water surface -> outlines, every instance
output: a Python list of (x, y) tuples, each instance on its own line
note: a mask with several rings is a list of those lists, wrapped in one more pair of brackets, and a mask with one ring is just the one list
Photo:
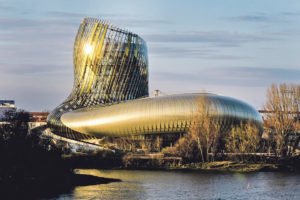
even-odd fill
[(77, 187), (69, 193), (58, 195), (55, 199), (63, 200), (76, 199), (92, 199), (115, 200), (142, 200), (146, 199), (153, 200), (165, 200), (170, 199), (174, 200), (193, 199), (280, 199), (300, 199), (300, 174), (272, 172), (262, 172), (242, 174), (238, 173), (217, 173), (166, 171), (110, 170), (98, 170), (79, 170), (80, 173), (93, 175), (110, 178), (117, 178), (122, 180), (122, 182), (115, 182), (107, 184), (88, 186), (81, 186)]

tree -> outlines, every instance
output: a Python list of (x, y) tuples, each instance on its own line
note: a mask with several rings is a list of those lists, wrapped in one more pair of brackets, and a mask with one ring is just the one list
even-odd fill
[[(178, 140), (174, 147), (176, 154), (180, 156), (186, 161), (195, 161), (199, 159), (199, 152), (197, 147), (197, 143), (196, 141), (191, 134), (187, 134)], [(171, 148), (172, 150), (172, 147)]]
[(287, 152), (288, 138), (288, 134), (292, 133), (297, 131), (299, 127), (300, 91), (300, 85), (287, 84), (283, 84), (277, 85), (273, 84), (267, 91), (267, 100), (265, 104), (264, 109), (268, 112), (265, 117), (266, 122), (269, 126), (266, 128), (273, 130), (275, 143), (276, 143), (276, 147), (275, 152), (278, 154), (285, 156), (289, 153)]
[(193, 124), (189, 132), (196, 140), (198, 145), (198, 148), (201, 154), (202, 161), (210, 161), (209, 156), (210, 152), (212, 154), (211, 159), (211, 161), (213, 161), (217, 148), (220, 135), (221, 127), (220, 125), (214, 118), (216, 110), (215, 111), (211, 105), (210, 107), (210, 100), (205, 96), (199, 98), (196, 113), (194, 113), (194, 117)]
[(197, 102), (197, 107), (193, 114), (193, 119), (191, 123), (191, 127), (185, 136), (179, 140), (175, 146), (178, 152), (181, 156), (189, 159), (203, 161), (201, 162), (213, 161), (216, 153), (220, 134), (220, 126), (214, 118), (214, 111), (210, 105), (209, 99), (205, 96), (201, 96)]
[(151, 151), (155, 150), (154, 151), (160, 152), (162, 145), (163, 140), (159, 135), (157, 136), (153, 139), (155, 141), (152, 141), (152, 144)]
[(14, 141), (22, 140), (26, 137), (28, 129), (28, 123), (30, 118), (29, 113), (23, 110), (18, 110), (17, 112), (12, 114), (10, 113), (5, 113), (5, 115), (6, 123), (0, 125), (0, 139), (7, 141), (12, 138), (14, 138), (13, 142)]
[(249, 123), (243, 124), (243, 123), (238, 126), (233, 127), (231, 131), (229, 133), (226, 138), (226, 144), (225, 144), (227, 152), (234, 153), (241, 155), (242, 159), (243, 160), (244, 160), (244, 156), (243, 155), (251, 153), (256, 153), (260, 142), (261, 140), (260, 131), (255, 125), (250, 122), (247, 122)]

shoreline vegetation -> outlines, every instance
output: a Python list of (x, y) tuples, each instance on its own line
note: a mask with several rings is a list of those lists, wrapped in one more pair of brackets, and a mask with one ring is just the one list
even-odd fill
[(177, 157), (159, 157), (147, 156), (133, 156), (127, 157), (125, 163), (123, 157), (123, 166), (119, 169), (144, 170), (149, 170), (186, 171), (212, 172), (228, 172), (237, 173), (260, 172), (300, 172), (300, 156), (296, 156), (288, 159), (281, 159), (277, 161), (267, 162), (257, 161), (249, 162), (245, 162), (228, 160), (204, 162), (181, 163), (181, 159)]
[(238, 163), (230, 161), (215, 161), (217, 162), (201, 163), (193, 163), (184, 165), (178, 168), (176, 167), (170, 169), (179, 170), (188, 170), (186, 171), (195, 170), (203, 171), (222, 172), (245, 173), (247, 172), (276, 171), (280, 171), (280, 169), (279, 165), (274, 164), (258, 163), (260, 164), (252, 163)]
[(136, 167), (138, 166), (132, 167), (124, 167), (120, 169), (147, 170), (153, 170), (158, 169), (156, 170), (177, 171), (189, 171), (210, 172), (221, 172), (219, 173), (225, 172), (240, 173), (268, 171), (271, 172), (276, 172), (278, 171), (285, 172), (288, 170), (285, 170), (282, 166), (277, 164), (259, 163), (241, 163), (230, 161), (213, 161), (215, 162), (197, 163), (192, 163), (172, 166), (166, 167), (156, 166), (158, 167)]
[(48, 140), (43, 140), (36, 134), (28, 135), (28, 127), (26, 126), (28, 117), (25, 112), (18, 112), (16, 118), (11, 121), (11, 123), (0, 126), (0, 190), (1, 198), (6, 199), (38, 199), (47, 197), (52, 198), (59, 194), (67, 192), (78, 186), (85, 186), (99, 184), (104, 184), (121, 181), (118, 179), (97, 177), (95, 176), (78, 174), (74, 173), (74, 168), (73, 163), (63, 158), (63, 152)]

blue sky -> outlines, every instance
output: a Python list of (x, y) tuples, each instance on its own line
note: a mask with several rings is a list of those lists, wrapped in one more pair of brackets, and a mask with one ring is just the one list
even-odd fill
[(168, 94), (206, 91), (237, 98), (252, 104), (257, 109), (261, 108), (265, 100), (265, 91), (270, 84), (286, 82), (300, 84), (300, 0), (294, 0), (187, 0), (105, 0), (53, 0), (49, 1), (35, 0), (0, 0), (0, 99), (15, 99), (18, 107), (33, 111), (51, 110), (67, 97), (72, 88), (73, 76), (72, 50), (75, 36), (80, 23), (84, 17), (97, 17), (108, 21), (117, 26), (137, 33), (147, 41), (149, 57), (149, 79), (150, 92), (157, 88)]

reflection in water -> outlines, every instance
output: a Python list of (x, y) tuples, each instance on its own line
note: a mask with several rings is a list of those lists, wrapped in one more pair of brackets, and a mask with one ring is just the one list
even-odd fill
[(130, 180), (134, 177), (129, 173), (116, 173), (122, 171), (113, 171), (107, 170), (103, 171), (97, 170), (78, 170), (77, 173), (90, 175), (102, 177), (111, 177), (109, 178), (117, 177), (123, 181), (118, 184), (106, 184), (80, 187), (76, 187), (73, 193), (75, 199), (104, 199), (102, 200), (111, 199), (133, 199), (131, 200), (139, 199), (143, 199), (145, 192), (142, 184), (138, 184), (134, 181)]
[(78, 170), (78, 173), (110, 178), (118, 178), (123, 181), (106, 184), (80, 187), (76, 187), (71, 193), (59, 196), (58, 199), (98, 199), (109, 200), (113, 199), (120, 200), (128, 199), (132, 200), (139, 199), (216, 199), (299, 199), (300, 193), (300, 174), (294, 174), (265, 172), (244, 174), (235, 174), (231, 173), (225, 174), (214, 173), (188, 172), (160, 171), (140, 171), (136, 170), (132, 171), (126, 170)]

